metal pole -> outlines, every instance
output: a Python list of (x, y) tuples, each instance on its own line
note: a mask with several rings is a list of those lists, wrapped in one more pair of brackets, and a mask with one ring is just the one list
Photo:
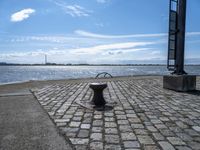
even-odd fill
[(177, 48), (176, 57), (177, 55), (176, 60), (176, 69), (175, 73), (179, 75), (186, 74), (186, 72), (184, 70), (184, 57), (185, 41), (185, 33), (186, 17), (186, 6), (187, 0), (179, 0), (178, 3), (178, 19), (177, 24), (178, 22), (177, 27), (178, 31), (177, 36)]

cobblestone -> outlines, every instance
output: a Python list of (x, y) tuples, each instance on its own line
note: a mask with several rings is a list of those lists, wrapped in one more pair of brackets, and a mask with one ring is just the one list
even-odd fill
[(45, 87), (42, 89), (34, 90), (34, 94), (40, 103), (55, 123), (55, 124), (68, 141), (69, 139), (76, 149), (97, 149), (119, 150), (130, 149), (135, 150), (139, 149), (146, 150), (154, 150), (158, 149), (167, 150), (199, 150), (200, 146), (200, 98), (199, 94), (200, 88), (200, 77), (197, 78), (197, 92), (181, 93), (164, 89), (163, 90), (162, 77), (132, 77), (128, 78), (110, 79), (104, 81), (109, 85), (104, 91), (104, 96), (106, 101), (114, 106), (112, 110), (104, 111), (98, 111), (89, 106), (92, 99), (93, 92), (89, 87), (89, 82), (101, 82), (104, 80), (86, 80), (71, 82), (66, 82), (62, 84), (56, 84)]
[(127, 148), (140, 148), (140, 145), (138, 141), (125, 141), (124, 143), (124, 147)]

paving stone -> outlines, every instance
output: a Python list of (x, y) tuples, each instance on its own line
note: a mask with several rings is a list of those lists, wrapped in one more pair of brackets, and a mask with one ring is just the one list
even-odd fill
[(185, 129), (183, 130), (191, 136), (200, 136), (199, 133), (192, 129)]
[(170, 143), (165, 141), (160, 141), (162, 142), (158, 142), (160, 146), (161, 146), (163, 150), (175, 150), (175, 149)]
[(93, 126), (103, 126), (103, 121), (101, 120), (94, 120), (93, 122)]
[(135, 134), (130, 132), (124, 132), (126, 133), (121, 133), (121, 137), (123, 141), (127, 141), (128, 140), (132, 141), (137, 139)]
[(102, 119), (102, 115), (94, 115), (94, 119)]
[(88, 149), (88, 146), (86, 145), (76, 145), (75, 148), (77, 150), (84, 150)]
[(82, 121), (82, 123), (87, 124), (91, 124), (92, 122), (92, 118), (84, 118)]
[[(76, 149), (89, 149), (94, 146), (94, 149), (122, 149), (137, 150), (142, 149), (146, 150), (150, 149), (155, 150), (159, 147), (165, 150), (175, 149), (186, 150), (190, 149), (199, 150), (200, 136), (200, 109), (200, 99), (199, 95), (188, 93), (181, 93), (164, 89), (163, 90), (162, 77), (135, 77), (127, 79), (105, 79), (108, 86), (104, 91), (104, 96), (108, 103), (114, 104), (114, 108), (112, 110), (104, 111), (97, 111), (91, 108), (87, 109), (76, 102), (85, 102), (88, 106), (92, 97), (92, 91), (89, 87), (88, 80), (81, 82), (74, 82), (68, 83), (68, 81), (64, 84), (58, 84), (36, 90), (34, 93), (41, 105), (48, 113), (62, 134), (66, 135), (66, 138), (71, 139), (72, 143)], [(197, 89), (200, 90), (200, 79), (198, 76), (197, 81)], [(135, 141), (135, 145), (139, 144), (139, 146), (131, 147), (131, 146)]]
[(200, 126), (193, 126), (192, 128), (196, 131), (200, 132)]
[(81, 121), (82, 119), (82, 117), (73, 117), (72, 120), (75, 121)]
[(133, 124), (134, 123), (141, 123), (141, 120), (139, 118), (135, 117), (136, 118), (128, 118), (129, 122)]
[(159, 133), (152, 133), (153, 137), (158, 141), (161, 141), (165, 139), (163, 135)]
[(137, 129), (143, 129), (144, 127), (144, 125), (142, 124), (131, 124), (132, 128)]
[(114, 143), (117, 144), (119, 143), (119, 136), (117, 135), (105, 135), (105, 143), (114, 144)]
[(124, 125), (129, 124), (129, 121), (127, 120), (119, 120), (116, 122), (120, 125)]
[(117, 128), (105, 128), (105, 134), (117, 134), (118, 132)]
[(84, 129), (90, 129), (91, 125), (89, 124), (81, 124), (81, 128)]
[(86, 138), (89, 137), (89, 130), (80, 130), (78, 134), (78, 137), (82, 138)]
[(78, 144), (76, 145), (83, 144), (87, 145), (89, 141), (89, 139), (85, 138), (86, 139), (82, 138), (70, 138), (70, 141), (73, 142), (71, 143), (75, 145)]
[(169, 140), (171, 144), (176, 145), (185, 145), (187, 144), (180, 139), (181, 138), (175, 137), (167, 137), (168, 141)]
[(198, 142), (190, 142), (188, 143), (190, 147), (194, 150), (199, 150), (200, 146), (200, 143)]
[(116, 113), (114, 114), (119, 115), (124, 115), (125, 113), (123, 110), (123, 108), (120, 112), (119, 110), (114, 112)]
[(160, 148), (158, 146), (154, 145), (146, 145), (145, 147), (144, 145), (144, 150), (160, 150)]
[(142, 129), (134, 129), (135, 133), (138, 135), (148, 135), (148, 130)]
[(106, 117), (104, 118), (106, 122), (110, 122), (108, 121), (112, 122), (115, 121), (115, 118), (111, 117)]
[(70, 122), (69, 126), (72, 127), (79, 127), (81, 123), (82, 122)]
[(160, 133), (164, 136), (169, 137), (170, 136), (174, 136), (175, 135), (171, 130), (165, 129), (160, 129)]
[(158, 129), (167, 129), (167, 126), (163, 124), (155, 124), (155, 127)]
[(169, 127), (169, 128), (172, 132), (179, 133), (183, 132), (183, 130), (181, 128), (177, 127)]
[(101, 142), (91, 142), (90, 145), (90, 150), (103, 150), (103, 143)]
[(117, 124), (114, 122), (105, 122), (105, 127), (108, 128), (117, 127)]
[[(107, 117), (113, 117), (115, 115), (112, 113), (106, 112), (103, 114)], [(122, 112), (123, 112), (123, 111), (122, 110)]]
[(153, 119), (150, 121), (154, 124), (161, 124), (163, 122), (161, 120), (157, 119)]
[(56, 123), (56, 126), (61, 127), (63, 127), (67, 125), (67, 123), (65, 122), (60, 122)]
[(158, 130), (153, 126), (146, 126), (147, 129), (151, 132), (157, 132)]
[(92, 141), (102, 141), (102, 133), (91, 133), (91, 136), (90, 137)]
[(55, 119), (54, 122), (57, 123), (65, 123), (70, 121), (70, 119)]
[(140, 143), (146, 145), (150, 145), (155, 144), (155, 143), (151, 137), (149, 136), (137, 136)]
[(192, 141), (193, 139), (191, 136), (185, 133), (177, 133), (176, 135), (184, 141)]
[(92, 132), (102, 132), (103, 128), (101, 127), (92, 127)]
[(124, 141), (123, 143), (125, 148), (140, 148), (140, 145), (138, 141)]
[(179, 150), (192, 150), (192, 149), (186, 146), (176, 146), (176, 149)]
[(121, 146), (119, 145), (114, 144), (116, 145), (109, 144), (106, 144), (105, 146), (105, 150), (122, 150)]
[(116, 115), (117, 119), (122, 120), (127, 119), (126, 115)]
[(129, 118), (135, 118), (136, 116), (136, 114), (127, 114), (125, 115)]
[(130, 126), (124, 125), (120, 125), (119, 128), (120, 132), (131, 132), (132, 130)]
[(181, 121), (177, 121), (176, 123), (179, 127), (184, 129), (189, 127), (188, 126), (188, 125), (184, 123)]

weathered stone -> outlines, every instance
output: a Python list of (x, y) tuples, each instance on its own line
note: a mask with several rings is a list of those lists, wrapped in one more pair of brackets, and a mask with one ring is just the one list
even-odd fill
[(127, 148), (140, 148), (140, 145), (138, 141), (124, 141), (123, 144), (124, 142), (124, 147)]
[(78, 134), (78, 137), (82, 138), (86, 138), (89, 137), (89, 130), (80, 130)]
[(102, 133), (92, 133), (90, 136), (91, 140), (94, 141), (102, 141)]
[(185, 145), (187, 144), (180, 139), (181, 138), (175, 137), (167, 137), (168, 141), (169, 140), (171, 144), (176, 145)]
[(139, 142), (142, 144), (146, 145), (150, 145), (155, 144), (155, 143), (151, 137), (149, 136), (138, 136)]
[(88, 124), (81, 124), (81, 128), (84, 129), (90, 129), (90, 126), (92, 125)]
[(121, 137), (123, 141), (129, 141), (130, 140), (131, 141), (136, 140), (136, 135), (134, 133), (128, 132), (124, 132), (126, 133), (121, 133)]
[(192, 128), (197, 131), (200, 132), (200, 126), (193, 126)]
[(117, 134), (118, 132), (117, 128), (105, 128), (105, 134)]
[(118, 144), (119, 142), (119, 136), (117, 135), (105, 135), (105, 142), (111, 144), (115, 144), (113, 143)]
[(119, 145), (114, 144), (116, 145), (113, 144), (106, 144), (105, 146), (105, 150), (122, 150), (121, 146)]
[(91, 142), (90, 145), (90, 150), (102, 150), (103, 148), (103, 143), (101, 142)]
[(175, 148), (168, 142), (163, 141), (159, 142), (159, 144), (162, 148), (164, 150), (175, 150)]
[(70, 142), (71, 140), (72, 144), (76, 144), (74, 145), (79, 144), (83, 144), (87, 145), (89, 141), (89, 139), (85, 138), (70, 138)]
[[(158, 148), (170, 150), (170, 149), (185, 150), (191, 149), (198, 150), (199, 148), (200, 136), (199, 131), (200, 117), (200, 109), (199, 111), (200, 101), (199, 94), (195, 92), (185, 93), (178, 93), (173, 91), (162, 89), (161, 77), (136, 77), (139, 79), (130, 78), (130, 80), (122, 79), (116, 81), (112, 79), (106, 80), (108, 87), (104, 92), (105, 99), (107, 100), (108, 104), (114, 106), (112, 110), (101, 111), (97, 111), (90, 106), (92, 92), (87, 83), (74, 83), (58, 84), (49, 88), (45, 88), (41, 91), (35, 92), (39, 102), (49, 114), (51, 118), (55, 123), (61, 133), (71, 140), (75, 148), (80, 149), (108, 149), (127, 149), (137, 150), (141, 149), (148, 150), (155, 150)], [(197, 88), (200, 89), (200, 79), (198, 76)], [(83, 107), (82, 104), (87, 104), (88, 108)], [(134, 145), (134, 142), (136, 146), (131, 147), (130, 145)]]

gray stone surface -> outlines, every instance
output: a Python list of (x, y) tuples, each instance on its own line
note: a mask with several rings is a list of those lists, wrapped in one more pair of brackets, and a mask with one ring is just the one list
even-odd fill
[(200, 134), (199, 130), (200, 122), (200, 95), (200, 81), (198, 76), (197, 81), (197, 91), (186, 93), (182, 93), (169, 90), (163, 88), (162, 77), (132, 77), (128, 78), (123, 78), (103, 80), (95, 80), (95, 82), (107, 82), (108, 87), (104, 92), (105, 100), (109, 103), (116, 103), (113, 109), (104, 111), (98, 111), (94, 109), (85, 107), (78, 103), (80, 100), (86, 103), (90, 103), (93, 94), (91, 89), (89, 89), (89, 83), (94, 81), (84, 81), (54, 84), (41, 89), (35, 90), (34, 94), (40, 103), (50, 116), (55, 123), (62, 123), (56, 125), (71, 141), (77, 149), (85, 148), (90, 149), (116, 149), (161, 149), (165, 150), (186, 149), (192, 149), (197, 150), (200, 146)]
[[(36, 99), (31, 95), (16, 95), (12, 94), (6, 95), (0, 97), (0, 150), (56, 150), (54, 149), (70, 150), (72, 149), (70, 144), (68, 140), (63, 138), (63, 136), (59, 134), (55, 126), (47, 115), (38, 103)], [(67, 120), (58, 120), (64, 122)]]
[(163, 77), (163, 87), (169, 89), (177, 91), (181, 91), (184, 92), (189, 91), (196, 90), (196, 76), (192, 75), (168, 75)]

